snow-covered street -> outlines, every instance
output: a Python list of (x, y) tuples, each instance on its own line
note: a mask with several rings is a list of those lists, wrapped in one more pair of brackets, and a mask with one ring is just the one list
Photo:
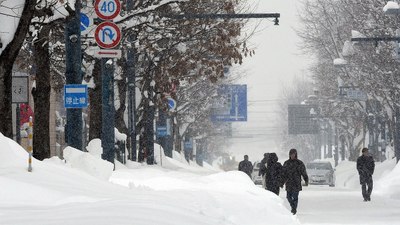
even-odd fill
[[(306, 225), (315, 224), (323, 224), (336, 225), (349, 224), (354, 225), (358, 224), (367, 225), (391, 225), (400, 224), (400, 200), (393, 200), (383, 195), (373, 195), (371, 202), (362, 202), (361, 190), (355, 190), (340, 188), (333, 188), (326, 186), (310, 186), (300, 193), (300, 199), (299, 208), (297, 216), (302, 224)], [(282, 197), (284, 197), (282, 192)]]
[[(393, 159), (383, 163), (377, 163), (376, 173), (374, 177), (374, 190), (371, 198), (371, 202), (364, 202), (361, 193), (361, 187), (359, 184), (354, 162), (344, 162), (337, 167), (336, 172), (336, 187), (330, 187), (326, 185), (311, 185), (304, 187), (299, 198), (299, 205), (297, 217), (301, 223), (306, 225), (315, 224), (342, 225), (340, 224), (363, 225), (393, 225), (400, 224), (400, 203), (398, 187), (400, 174), (398, 165), (393, 171), (395, 164)], [(281, 192), (280, 197), (284, 200), (286, 192)], [(285, 206), (290, 209), (289, 204), (285, 200)]]
[(0, 225), (85, 224), (114, 224), (157, 225), (161, 224), (182, 225), (224, 224), (229, 225), (260, 225), (269, 224), (273, 225), (310, 224), (348, 224), (352, 225), (367, 224), (400, 225), (400, 214), (399, 187), (400, 181), (399, 166), (395, 167), (395, 160), (377, 164), (376, 183), (371, 202), (363, 202), (358, 185), (353, 162), (344, 162), (337, 167), (337, 187), (319, 186), (308, 186), (301, 192), (297, 216), (291, 215), (285, 196), (285, 191), (281, 191), (280, 198), (254, 184), (245, 173), (235, 171), (225, 172), (206, 164), (202, 167), (186, 163), (177, 153), (173, 159), (163, 156), (163, 166), (157, 165), (151, 166), (130, 162), (126, 165), (116, 164), (116, 170), (112, 171), (105, 161), (96, 156), (96, 150), (88, 148), (89, 154), (68, 148), (64, 152), (67, 161), (54, 158), (42, 162), (33, 160), (33, 173), (27, 172), (27, 153), (13, 141), (0, 135)]

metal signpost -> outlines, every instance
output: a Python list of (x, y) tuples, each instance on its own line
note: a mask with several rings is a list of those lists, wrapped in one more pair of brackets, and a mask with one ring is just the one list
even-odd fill
[(217, 122), (228, 122), (247, 121), (247, 85), (224, 85), (218, 90), (218, 94), (226, 97), (223, 98), (224, 102), (214, 105), (214, 111), (211, 117), (212, 121)]
[(96, 42), (101, 49), (95, 52), (95, 56), (102, 58), (102, 127), (101, 138), (103, 151), (102, 158), (114, 164), (115, 152), (114, 142), (115, 137), (114, 126), (114, 117), (115, 113), (114, 102), (114, 63), (112, 58), (119, 58), (121, 55), (121, 50), (110, 48), (115, 48), (119, 43), (121, 39), (121, 33), (120, 29), (116, 24), (108, 20), (112, 20), (118, 16), (121, 10), (121, 5), (119, 0), (96, 0), (95, 5), (95, 11), (98, 17), (103, 20), (107, 20), (97, 26), (95, 32), (95, 38)]

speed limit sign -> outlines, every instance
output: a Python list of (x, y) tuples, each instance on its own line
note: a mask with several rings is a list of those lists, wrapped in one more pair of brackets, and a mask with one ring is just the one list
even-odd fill
[(100, 19), (107, 20), (111, 20), (118, 16), (121, 10), (121, 5), (119, 0), (96, 0), (95, 5), (95, 11), (97, 15)]

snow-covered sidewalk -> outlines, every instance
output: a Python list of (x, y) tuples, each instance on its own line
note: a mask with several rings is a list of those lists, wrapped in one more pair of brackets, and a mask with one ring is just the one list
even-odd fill
[[(194, 166), (170, 159), (164, 159), (163, 165), (174, 169), (163, 168), (159, 166), (148, 166), (130, 162), (127, 167), (118, 164), (115, 171), (109, 172), (107, 162), (100, 160), (93, 151), (91, 155), (72, 149), (67, 149), (66, 162), (55, 158), (43, 161), (33, 160), (33, 172), (27, 172), (27, 153), (13, 141), (0, 134), (0, 225), (45, 225), (49, 224), (66, 225), (84, 224), (89, 225), (131, 224), (140, 225), (206, 225), (240, 225), (247, 224), (252, 225), (265, 224), (284, 225), (299, 224), (296, 217), (291, 215), (285, 207), (282, 199), (254, 185), (247, 175), (237, 171), (229, 172), (218, 172), (210, 166), (202, 167)], [(111, 176), (106, 179), (108, 172)]]

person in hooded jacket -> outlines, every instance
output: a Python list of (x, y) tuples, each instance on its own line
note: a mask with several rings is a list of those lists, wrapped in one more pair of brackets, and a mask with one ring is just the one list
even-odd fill
[(279, 189), (281, 185), (282, 187), (282, 167), (281, 163), (278, 162), (278, 158), (276, 154), (277, 153), (270, 153), (268, 159), (267, 163), (267, 167), (265, 177), (266, 189), (274, 193), (279, 196)]
[(369, 155), (368, 148), (363, 148), (362, 151), (362, 155), (357, 159), (357, 163), (356, 166), (359, 174), (360, 182), (360, 183), (362, 187), (362, 194), (365, 202), (366, 201), (371, 201), (371, 195), (373, 187), (373, 181), (372, 176), (374, 172), (375, 167), (375, 163), (373, 157)]
[(304, 163), (298, 159), (297, 154), (297, 149), (290, 149), (289, 154), (289, 159), (284, 163), (283, 168), (283, 182), (285, 185), (287, 193), (287, 198), (290, 204), (292, 215), (297, 213), (298, 200), (299, 192), (302, 190), (301, 179), (302, 176), (305, 182), (305, 186), (308, 186), (308, 177)]

